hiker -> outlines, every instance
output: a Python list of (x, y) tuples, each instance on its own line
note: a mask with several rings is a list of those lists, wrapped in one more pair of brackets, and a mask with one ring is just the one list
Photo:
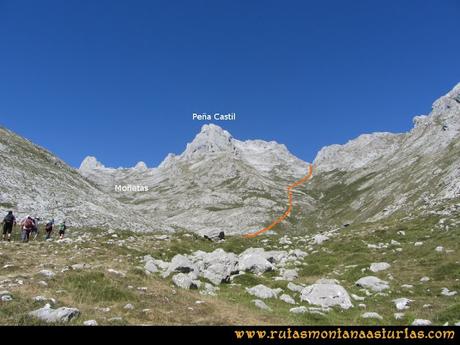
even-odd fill
[(54, 223), (54, 219), (51, 219), (45, 226), (45, 231), (46, 233), (45, 240), (47, 240), (51, 238), (51, 234), (53, 229)]
[(40, 218), (38, 217), (33, 217), (34, 225), (32, 229), (31, 234), (33, 235), (33, 239), (34, 241), (37, 237), (39, 232), (39, 224)]
[(59, 226), (59, 239), (63, 240), (65, 233), (65, 231), (67, 228), (64, 220)]
[(14, 215), (13, 216), (13, 211), (9, 211), (7, 215), (4, 218), (2, 222), (3, 224), (3, 235), (2, 239), (5, 240), (6, 236), (9, 243), (11, 240), (11, 235), (13, 228), (14, 225), (16, 225), (16, 219)]
[(27, 217), (23, 219), (21, 223), (22, 229), (21, 238), (23, 243), (24, 242), (28, 242), (29, 240), (30, 234), (35, 225), (33, 218), (29, 215)]

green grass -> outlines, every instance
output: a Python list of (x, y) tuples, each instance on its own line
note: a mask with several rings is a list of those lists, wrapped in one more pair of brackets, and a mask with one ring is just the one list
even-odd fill
[(125, 288), (122, 282), (107, 278), (105, 274), (101, 272), (74, 272), (70, 271), (65, 273), (61, 279), (52, 281), (50, 285), (51, 288), (64, 289), (73, 295), (75, 300), (79, 303), (88, 302), (127, 302), (136, 300), (136, 296)]

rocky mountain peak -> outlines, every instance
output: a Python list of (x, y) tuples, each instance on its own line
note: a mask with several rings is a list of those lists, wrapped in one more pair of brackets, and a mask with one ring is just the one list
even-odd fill
[(141, 161), (137, 163), (134, 168), (135, 170), (142, 171), (148, 170), (148, 168), (145, 162)]
[(106, 167), (93, 156), (87, 156), (82, 162), (79, 169), (82, 171), (89, 170), (105, 168)]
[(189, 159), (201, 156), (205, 154), (223, 152), (237, 153), (237, 150), (233, 142), (231, 134), (227, 131), (216, 125), (212, 124), (207, 124), (202, 126), (200, 133), (196, 136), (192, 142), (188, 144), (185, 151), (181, 156), (183, 158)]

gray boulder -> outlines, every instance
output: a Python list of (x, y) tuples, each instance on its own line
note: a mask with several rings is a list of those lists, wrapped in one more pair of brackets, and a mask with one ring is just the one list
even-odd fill
[(299, 285), (295, 284), (291, 282), (289, 282), (287, 286), (288, 289), (294, 292), (300, 292), (306, 287)]
[(41, 275), (47, 278), (52, 278), (56, 275), (55, 274), (53, 271), (49, 270), (42, 270), (38, 273)]
[(376, 262), (378, 263), (373, 263), (371, 264), (369, 269), (373, 272), (377, 272), (385, 270), (391, 267), (391, 265), (385, 262)]
[(81, 263), (77, 264), (71, 265), (71, 268), (74, 270), (79, 270), (90, 269), (91, 267), (91, 265), (84, 263)]
[(259, 274), (263, 273), (267, 271), (273, 271), (274, 267), (265, 257), (264, 255), (253, 253), (244, 254), (242, 253), (239, 258), (238, 269), (241, 271), (248, 271)]
[(266, 305), (266, 303), (261, 300), (257, 299), (252, 301), (255, 305), (257, 307), (263, 310), (269, 311), (273, 311), (272, 310), (270, 307)]
[(87, 320), (83, 322), (83, 325), (88, 326), (97, 326), (98, 324), (96, 320)]
[(383, 320), (383, 317), (377, 313), (375, 312), (366, 312), (361, 315), (362, 318), (367, 319), (374, 319)]
[(415, 319), (412, 323), (411, 325), (414, 326), (429, 326), (433, 323), (429, 320), (421, 319)]
[(283, 294), (278, 298), (281, 300), (289, 304), (293, 304), (295, 305), (296, 303), (294, 299), (289, 295), (285, 294)]
[(80, 315), (80, 311), (75, 308), (71, 308), (63, 307), (56, 309), (51, 308), (50, 304), (48, 304), (44, 307), (36, 310), (29, 313), (29, 315), (33, 317), (49, 323), (55, 323), (68, 322), (75, 318), (76, 318)]
[(291, 281), (295, 280), (298, 276), (298, 274), (296, 270), (292, 269), (287, 269), (283, 271), (281, 276), (284, 280)]
[(391, 300), (394, 302), (397, 309), (397, 310), (401, 311), (409, 308), (409, 306), (408, 305), (414, 301), (407, 298), (399, 298), (397, 299)]
[(389, 286), (388, 282), (382, 280), (374, 276), (365, 276), (367, 277), (360, 278), (355, 284), (360, 287), (367, 288), (375, 292), (379, 292), (389, 288)]
[(246, 288), (246, 291), (250, 294), (257, 297), (264, 299), (273, 298), (277, 298), (277, 295), (281, 292), (280, 290), (282, 289), (272, 289), (265, 286), (265, 285), (260, 284), (251, 288)]
[(301, 306), (299, 307), (295, 307), (290, 309), (290, 312), (296, 314), (302, 314), (308, 312), (308, 308), (305, 307), (305, 306)]
[(350, 297), (347, 292), (336, 280), (324, 279), (320, 279), (314, 284), (308, 286), (304, 288), (301, 292), (300, 299), (309, 303), (312, 304), (327, 308), (327, 307), (338, 306), (344, 309), (348, 309), (354, 306), (351, 303)]
[(168, 268), (164, 274), (164, 277), (166, 277), (170, 275), (170, 274), (174, 272), (183, 273), (189, 273), (193, 272), (194, 274), (198, 275), (198, 270), (197, 266), (190, 261), (186, 256), (179, 254), (178, 254), (174, 256), (169, 265)]
[(188, 275), (184, 273), (179, 273), (175, 275), (172, 278), (173, 283), (177, 286), (184, 289), (195, 289), (199, 288), (200, 284), (200, 282), (196, 280), (194, 280)]
[(154, 273), (158, 272), (158, 268), (154, 261), (152, 260), (148, 260), (145, 264), (144, 269), (149, 273)]

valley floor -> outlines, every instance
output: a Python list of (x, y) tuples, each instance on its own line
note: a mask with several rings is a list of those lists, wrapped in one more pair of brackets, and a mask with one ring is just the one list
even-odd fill
[[(93, 319), (100, 325), (210, 325), (288, 324), (307, 325), (325, 325), (329, 324), (352, 325), (388, 324), (395, 325), (411, 324), (415, 319), (429, 320), (434, 324), (454, 324), (460, 322), (460, 289), (459, 222), (454, 222), (447, 226), (437, 217), (404, 223), (352, 226), (323, 233), (324, 237), (302, 234), (276, 234), (259, 236), (253, 239), (229, 236), (224, 242), (211, 242), (192, 234), (180, 233), (163, 235), (131, 232), (115, 232), (96, 229), (70, 229), (68, 238), (63, 241), (44, 241), (42, 237), (28, 243), (20, 243), (16, 236), (13, 242), (0, 242), (0, 324), (7, 325), (41, 324), (45, 322), (30, 316), (29, 312), (42, 308), (48, 302), (52, 308), (67, 307), (77, 308), (81, 314), (69, 322), (78, 325)], [(176, 254), (190, 254), (198, 250), (210, 252), (218, 248), (238, 254), (250, 247), (287, 251), (297, 249), (309, 254), (302, 259), (287, 263), (285, 269), (296, 269), (299, 275), (292, 282), (300, 286), (306, 286), (322, 278), (336, 279), (349, 293), (365, 298), (361, 301), (352, 298), (353, 307), (346, 310), (335, 307), (324, 313), (292, 313), (290, 308), (311, 305), (299, 299), (299, 293), (287, 289), (288, 281), (279, 278), (279, 269), (261, 274), (247, 273), (235, 276), (230, 283), (220, 284), (215, 296), (202, 294), (203, 289), (191, 290), (179, 288), (172, 283), (171, 276), (162, 279), (161, 273), (146, 273), (144, 255), (169, 262)], [(294, 298), (296, 306), (275, 298), (263, 299), (271, 311), (259, 309), (252, 301), (257, 298), (248, 293), (246, 289), (261, 284), (273, 289), (279, 288)], [(363, 276), (375, 276), (388, 282), (390, 288), (379, 293), (369, 292), (354, 284)], [(370, 263), (387, 262), (391, 267), (378, 272), (369, 271)], [(411, 300), (406, 309), (398, 311), (393, 299), (406, 298)], [(366, 319), (361, 316), (366, 312), (377, 312), (383, 319)], [(403, 314), (396, 320), (395, 313)]]

